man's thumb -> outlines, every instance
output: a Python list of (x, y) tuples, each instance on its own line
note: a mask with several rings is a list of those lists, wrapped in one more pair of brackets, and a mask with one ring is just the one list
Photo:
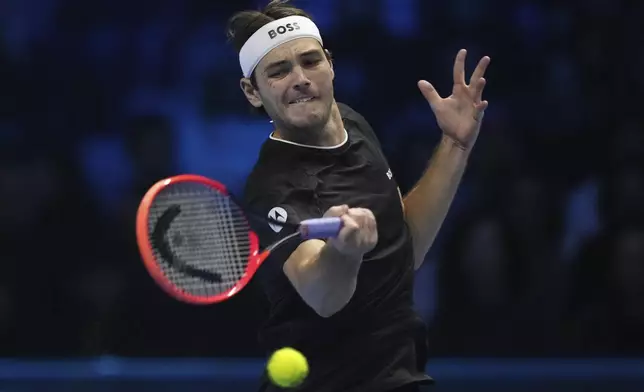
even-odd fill
[(441, 98), (432, 84), (424, 80), (418, 81), (418, 87), (425, 98), (432, 107), (439, 102)]

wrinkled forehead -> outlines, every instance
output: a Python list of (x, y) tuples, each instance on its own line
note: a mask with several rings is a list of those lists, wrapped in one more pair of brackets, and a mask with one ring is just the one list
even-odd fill
[(306, 38), (300, 38), (284, 43), (268, 52), (261, 60), (256, 68), (259, 73), (274, 64), (281, 63), (295, 63), (299, 57), (315, 53), (324, 54), (323, 48), (317, 40), (308, 37)]

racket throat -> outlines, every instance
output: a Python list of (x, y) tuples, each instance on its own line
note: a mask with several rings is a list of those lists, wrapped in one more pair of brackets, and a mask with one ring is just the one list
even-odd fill
[(266, 248), (258, 254), (256, 258), (252, 267), (253, 271), (257, 268), (268, 258), (272, 251), (286, 242), (295, 237), (299, 236), (299, 231), (288, 235), (276, 242)]
[(262, 253), (263, 254), (265, 253), (269, 253), (275, 249), (291, 239), (300, 235), (300, 234), (299, 230), (295, 232), (290, 234), (284, 237), (278, 241), (267, 247)]

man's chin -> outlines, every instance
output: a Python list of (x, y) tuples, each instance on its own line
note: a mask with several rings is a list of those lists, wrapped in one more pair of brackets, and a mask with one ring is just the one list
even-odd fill
[(287, 121), (291, 127), (300, 129), (304, 129), (317, 128), (325, 125), (325, 119), (322, 113), (309, 113), (304, 115), (290, 116), (287, 119)]

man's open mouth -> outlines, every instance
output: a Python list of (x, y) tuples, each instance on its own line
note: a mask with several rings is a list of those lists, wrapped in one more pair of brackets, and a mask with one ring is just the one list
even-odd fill
[(312, 100), (316, 98), (312, 97), (303, 97), (301, 98), (300, 98), (290, 101), (289, 104), (293, 104), (304, 103)]

